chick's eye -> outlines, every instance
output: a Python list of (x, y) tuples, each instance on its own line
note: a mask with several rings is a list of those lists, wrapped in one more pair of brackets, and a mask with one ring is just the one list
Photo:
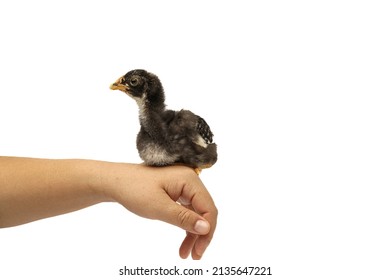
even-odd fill
[(131, 86), (135, 86), (139, 85), (140, 79), (137, 77), (132, 77), (130, 80), (130, 84)]

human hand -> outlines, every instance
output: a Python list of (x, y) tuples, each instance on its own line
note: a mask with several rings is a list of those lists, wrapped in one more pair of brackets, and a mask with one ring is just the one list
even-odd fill
[(192, 169), (182, 166), (158, 167), (150, 167), (142, 165), (131, 165), (132, 170), (129, 172), (127, 164), (122, 165), (123, 170), (115, 169), (119, 174), (108, 177), (115, 178), (115, 182), (109, 189), (113, 200), (120, 203), (129, 210), (134, 213), (145, 218), (156, 219), (175, 225), (185, 230), (187, 234), (180, 247), (179, 253), (182, 258), (187, 258), (191, 252), (193, 259), (200, 259), (211, 241), (216, 228), (217, 218), (217, 209), (210, 195), (202, 182)]

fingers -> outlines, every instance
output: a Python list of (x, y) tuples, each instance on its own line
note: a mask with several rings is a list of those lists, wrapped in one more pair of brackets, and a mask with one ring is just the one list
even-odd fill
[(210, 240), (204, 236), (201, 236), (187, 232), (187, 234), (180, 247), (179, 252), (180, 257), (184, 259), (188, 257), (191, 253), (193, 259), (196, 260), (200, 260), (202, 257), (210, 242)]
[(179, 254), (181, 258), (186, 259), (190, 254), (194, 247), (195, 243), (198, 238), (198, 235), (187, 232), (187, 234), (184, 240), (181, 245), (179, 250)]
[(173, 209), (168, 211), (164, 218), (160, 218), (160, 219), (177, 226), (185, 230), (187, 234), (179, 250), (179, 254), (181, 258), (185, 259), (191, 254), (193, 259), (197, 260), (201, 259), (213, 236), (215, 230), (216, 220), (208, 213), (203, 216), (201, 216), (192, 210), (194, 208), (190, 205), (184, 206), (176, 203), (171, 200)]
[(188, 248), (189, 244), (193, 245), (191, 255), (194, 260), (199, 260), (203, 255), (205, 251), (209, 245), (213, 237), (216, 227), (217, 221), (218, 211), (211, 197), (205, 187), (202, 191), (198, 191), (192, 196), (191, 205), (195, 212), (200, 214), (210, 224), (210, 228), (207, 234), (196, 236), (196, 239), (194, 236), (188, 235), (183, 242), (180, 253), (189, 252), (184, 250)]
[(217, 212), (213, 213), (213, 214), (209, 213), (205, 214), (204, 217), (205, 219), (210, 221), (214, 221), (216, 223), (211, 224), (210, 230), (208, 234), (198, 236), (198, 237), (195, 242), (192, 249), (192, 258), (195, 260), (200, 260), (210, 243), (213, 237), (215, 230), (216, 226)]
[(179, 250), (180, 257), (187, 258), (191, 252), (193, 260), (200, 260), (212, 239), (216, 228), (218, 211), (209, 193), (200, 180), (199, 183), (196, 187), (187, 184), (183, 189), (178, 201), (187, 208), (201, 215), (202, 218), (208, 222), (208, 230), (205, 234), (201, 234), (202, 231), (198, 229), (203, 224), (203, 220), (198, 220), (195, 225), (195, 232), (188, 232)]
[[(185, 239), (180, 247), (179, 252), (180, 257), (184, 259), (188, 257), (191, 252), (193, 260), (199, 260), (207, 248), (210, 242), (213, 235), (214, 230), (209, 234), (204, 235), (206, 236), (200, 236), (187, 231)], [(189, 201), (180, 196), (178, 202), (183, 205), (190, 210), (195, 210), (192, 206)], [(195, 226), (196, 230), (198, 223), (203, 222), (200, 219)], [(206, 217), (210, 219), (206, 213)], [(196, 231), (199, 233), (199, 230)]]
[(179, 204), (175, 202), (169, 198), (166, 199), (170, 200), (165, 203), (165, 210), (161, 211), (159, 219), (160, 219), (169, 223), (177, 226), (191, 233), (196, 234), (204, 235), (209, 233), (211, 227), (209, 222), (203, 217), (191, 209), (194, 209), (189, 206), (184, 206)]

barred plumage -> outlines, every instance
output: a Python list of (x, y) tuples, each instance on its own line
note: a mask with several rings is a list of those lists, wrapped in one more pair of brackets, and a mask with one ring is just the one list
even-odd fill
[(211, 131), (209, 126), (203, 118), (199, 117), (198, 116), (198, 120), (197, 124), (196, 129), (204, 140), (205, 140), (206, 144), (211, 144), (213, 141), (213, 134)]

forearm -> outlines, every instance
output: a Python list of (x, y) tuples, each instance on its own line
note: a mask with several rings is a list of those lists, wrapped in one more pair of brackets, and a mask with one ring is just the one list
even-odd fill
[(62, 214), (74, 211), (105, 201), (109, 200), (101, 188), (101, 172), (103, 162), (87, 160), (57, 160), (24, 158), (0, 157), (0, 227), (7, 227), (21, 224), (44, 218)]

